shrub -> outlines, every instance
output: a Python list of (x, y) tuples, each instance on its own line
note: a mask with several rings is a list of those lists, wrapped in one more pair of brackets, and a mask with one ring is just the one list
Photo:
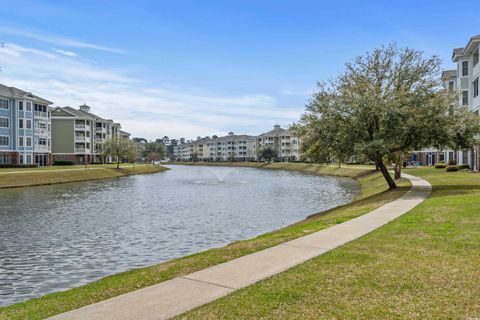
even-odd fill
[(455, 160), (450, 160), (448, 163), (448, 165), (456, 165), (457, 164)]
[(35, 168), (39, 166), (36, 164), (0, 164), (0, 168)]
[(55, 160), (53, 164), (56, 165), (74, 165), (74, 161), (68, 160)]
[(463, 169), (470, 169), (470, 166), (467, 164), (460, 164), (462, 165), (458, 165), (458, 166), (460, 170)]
[(459, 166), (455, 165), (450, 165), (446, 167), (446, 171), (449, 172), (453, 172), (458, 171), (460, 170)]
[(446, 168), (448, 166), (444, 163), (436, 163), (435, 166), (435, 168), (440, 169)]

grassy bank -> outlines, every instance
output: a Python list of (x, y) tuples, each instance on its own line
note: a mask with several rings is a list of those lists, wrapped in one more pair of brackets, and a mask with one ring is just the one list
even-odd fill
[(166, 168), (154, 165), (134, 165), (123, 165), (117, 169), (115, 165), (97, 165), (85, 167), (86, 166), (55, 166), (43, 168), (18, 168), (0, 169), (0, 188), (24, 187), (72, 182), (112, 178), (129, 175), (151, 173), (159, 172), (167, 169)]
[(405, 170), (429, 181), (433, 186), (433, 193), (427, 200), (410, 212), (381, 228), (359, 239), (280, 274), (230, 295), (179, 317), (185, 319), (379, 319), (479, 319), (480, 312), (480, 178), (478, 174), (463, 172), (448, 173), (443, 170), (428, 168)]
[(282, 167), (282, 169), (303, 170), (318, 174), (329, 172), (337, 175), (354, 177), (359, 181), (361, 188), (360, 195), (350, 204), (317, 214), (297, 223), (279, 230), (248, 240), (235, 242), (222, 248), (213, 249), (146, 268), (136, 269), (107, 277), (83, 286), (66, 291), (47, 295), (43, 297), (7, 307), (0, 308), (0, 319), (40, 319), (103, 300), (199, 270), (294, 239), (348, 220), (370, 211), (404, 194), (408, 189), (410, 184), (406, 181), (402, 181), (402, 187), (394, 191), (386, 191), (387, 188), (383, 178), (377, 173), (372, 173), (364, 169), (335, 169), (318, 166), (308, 166), (302, 167), (298, 164), (290, 164), (296, 166)]

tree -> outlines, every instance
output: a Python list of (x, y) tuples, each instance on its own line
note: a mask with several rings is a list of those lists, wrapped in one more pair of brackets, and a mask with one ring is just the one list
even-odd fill
[[(466, 121), (467, 114), (458, 107), (452, 107), (457, 111), (449, 112), (455, 101), (455, 96), (441, 88), (440, 77), (441, 60), (435, 56), (424, 58), (423, 53), (409, 48), (399, 49), (394, 44), (367, 53), (346, 64), (346, 70), (335, 79), (327, 83), (319, 83), (317, 91), (306, 105), (306, 111), (297, 127), (304, 141), (304, 151), (313, 158), (321, 156), (332, 156), (344, 159), (356, 153), (362, 155), (375, 162), (391, 189), (396, 188), (395, 182), (390, 175), (384, 162), (395, 158), (396, 164), (401, 169), (401, 155), (411, 150), (419, 150), (426, 147), (439, 147), (452, 145), (453, 132), (458, 132), (455, 122), (464, 123), (465, 129), (458, 135), (464, 138), (467, 132), (478, 133), (478, 117), (467, 116), (473, 121)], [(471, 145), (472, 141), (468, 139), (462, 146)]]
[(266, 147), (261, 149), (258, 154), (258, 158), (262, 161), (271, 161), (277, 157), (277, 151), (274, 149), (270, 147)]
[(135, 161), (136, 156), (133, 155), (136, 154), (136, 147), (133, 142), (128, 139), (115, 137), (106, 141), (103, 145), (103, 156), (110, 156), (114, 158), (118, 169), (120, 164), (120, 162), (127, 158), (133, 157)]
[(163, 144), (162, 143), (154, 142), (150, 142), (146, 144), (145, 149), (145, 157), (149, 159), (151, 161), (158, 161), (162, 159), (164, 157), (165, 153), (165, 148)]

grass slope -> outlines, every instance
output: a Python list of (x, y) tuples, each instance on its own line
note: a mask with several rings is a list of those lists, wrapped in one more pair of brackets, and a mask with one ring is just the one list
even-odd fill
[(478, 174), (464, 172), (448, 173), (443, 170), (428, 168), (418, 168), (405, 171), (426, 179), (433, 184), (433, 193), (427, 200), (413, 210), (385, 226), (359, 239), (280, 274), (178, 317), (182, 319), (416, 319), (479, 319), (480, 313), (480, 178)]
[[(355, 200), (350, 204), (317, 214), (295, 224), (273, 232), (265, 234), (253, 239), (235, 242), (222, 248), (217, 248), (206, 251), (145, 268), (137, 269), (107, 277), (83, 286), (66, 291), (47, 295), (36, 299), (6, 307), (0, 308), (0, 319), (40, 319), (74, 309), (148, 286), (199, 270), (294, 239), (348, 220), (370, 211), (404, 194), (409, 189), (409, 182), (402, 180), (402, 187), (394, 191), (386, 191), (387, 187), (382, 176), (377, 173), (369, 173), (364, 169), (340, 169), (318, 166), (304, 165), (303, 170), (320, 174), (327, 172), (334, 174), (356, 177), (361, 184), (361, 191)], [(299, 170), (303, 167), (295, 163), (295, 167), (289, 166), (281, 169)]]
[(0, 188), (22, 187), (53, 184), (82, 181), (102, 179), (118, 177), (129, 175), (160, 172), (167, 169), (163, 167), (151, 165), (136, 165), (135, 168), (131, 165), (124, 165), (117, 169), (115, 165), (97, 165), (90, 166), (86, 170), (84, 166), (55, 166), (43, 168), (0, 169)]

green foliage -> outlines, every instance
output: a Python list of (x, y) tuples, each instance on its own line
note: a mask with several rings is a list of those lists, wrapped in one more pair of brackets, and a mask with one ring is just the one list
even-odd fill
[(74, 165), (74, 161), (68, 160), (55, 160), (53, 163), (53, 165)]
[(458, 165), (458, 166), (460, 170), (465, 169), (470, 169), (470, 166), (467, 164), (462, 164)]
[(137, 150), (136, 146), (134, 142), (128, 139), (118, 137), (114, 137), (105, 142), (103, 146), (103, 156), (110, 156), (114, 158), (114, 160), (117, 164), (117, 169), (120, 163), (127, 159), (132, 162), (136, 159), (137, 155)]
[(435, 168), (439, 169), (443, 169), (447, 167), (447, 164), (439, 162), (440, 163), (437, 163), (435, 164)]
[(147, 158), (151, 161), (158, 161), (164, 158), (165, 154), (165, 147), (162, 143), (154, 142), (150, 142), (146, 144), (145, 149), (143, 156)]
[(271, 161), (277, 158), (278, 155), (276, 150), (270, 147), (266, 147), (261, 149), (258, 154), (258, 158), (262, 161)]
[(396, 186), (385, 167), (385, 160), (399, 158), (411, 150), (417, 150), (427, 147), (445, 148), (446, 147), (465, 148), (473, 146), (475, 135), (480, 132), (479, 118), (462, 107), (452, 107), (456, 101), (455, 95), (441, 88), (440, 76), (441, 62), (438, 57), (423, 58), (423, 53), (409, 48), (399, 49), (394, 44), (368, 52), (346, 64), (346, 70), (329, 83), (319, 83), (317, 91), (306, 106), (306, 111), (296, 128), (303, 140), (303, 150), (311, 160), (335, 158), (344, 160), (357, 153), (377, 163), (391, 189)]
[(446, 171), (449, 172), (455, 172), (460, 170), (459, 166), (457, 165), (449, 165), (446, 167)]

